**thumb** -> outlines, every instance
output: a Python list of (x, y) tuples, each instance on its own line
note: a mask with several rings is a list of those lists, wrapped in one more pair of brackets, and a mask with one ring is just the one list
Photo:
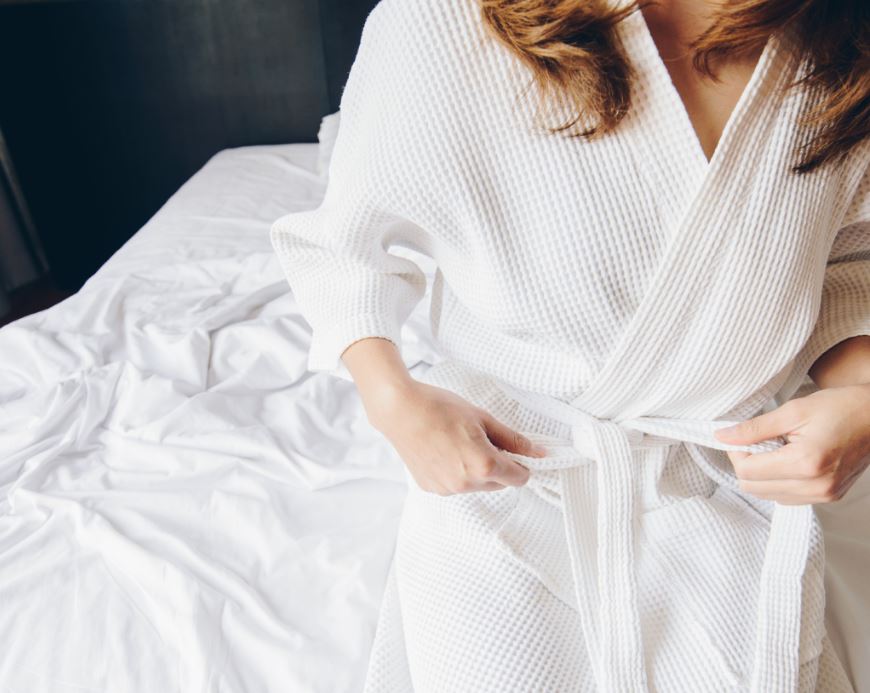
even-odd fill
[(789, 423), (781, 407), (746, 420), (729, 426), (716, 429), (714, 433), (720, 441), (738, 445), (747, 445), (774, 438), (790, 432)]
[(533, 443), (528, 438), (504, 424), (488, 413), (484, 418), (484, 427), (491, 442), (496, 446), (506, 451), (533, 457), (543, 457), (548, 452), (544, 446)]

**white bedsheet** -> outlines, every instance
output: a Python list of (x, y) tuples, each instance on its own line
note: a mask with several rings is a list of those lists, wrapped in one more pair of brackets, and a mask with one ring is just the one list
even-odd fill
[[(369, 427), (352, 382), (305, 371), (309, 332), (292, 299), (267, 235), (271, 222), (287, 212), (317, 206), (325, 185), (317, 173), (317, 144), (236, 148), (219, 153), (73, 296), (58, 305), (0, 329), (0, 693), (308, 693), (358, 691), (362, 683), (406, 487), (402, 464), (387, 441)], [(866, 622), (870, 617), (870, 544), (870, 474), (866, 474), (844, 503), (818, 507), (826, 533), (831, 636), (863, 693), (870, 679)], [(413, 374), (419, 374), (440, 358), (428, 332), (428, 294), (403, 328), (403, 355)], [(416, 256), (430, 278), (435, 267)]]
[[(406, 485), (401, 463), (385, 439), (369, 427), (352, 382), (304, 371), (309, 331), (296, 308), (267, 236), (271, 222), (286, 212), (318, 205), (325, 182), (316, 175), (316, 143), (225, 150), (214, 157), (73, 296), (51, 308), (0, 329), (0, 693), (340, 692), (358, 690), (364, 674)], [(410, 319), (404, 335), (406, 363), (417, 373), (437, 358), (428, 339), (427, 296)]]

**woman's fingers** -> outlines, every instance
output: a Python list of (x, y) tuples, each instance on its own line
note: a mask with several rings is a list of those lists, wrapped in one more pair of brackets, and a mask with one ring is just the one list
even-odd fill
[(835, 502), (841, 498), (849, 488), (837, 483), (833, 477), (825, 477), (809, 481), (789, 479), (770, 481), (740, 481), (740, 489), (762, 499), (776, 501), (783, 504), (802, 504)]
[(401, 429), (401, 434), (396, 436), (404, 445), (393, 444), (399, 449), (406, 450), (407, 466), (417, 473), (418, 487), (442, 495), (501, 490), (507, 486), (520, 487), (529, 481), (529, 468), (511, 457), (511, 453), (528, 457), (542, 457), (547, 455), (546, 447), (534, 444), (530, 439), (501, 422), (481, 408), (471, 405), (452, 394), (435, 389), (423, 391), (432, 395), (436, 405), (424, 409), (421, 419), (424, 423), (409, 434), (407, 429)]
[(786, 479), (799, 480), (813, 479), (826, 473), (825, 460), (818, 456), (813, 456), (802, 447), (791, 442), (773, 451), (751, 454), (741, 451), (734, 451), (730, 456), (736, 475), (741, 479), (749, 481), (761, 481)]
[(486, 486), (493, 483), (503, 486), (522, 486), (528, 481), (529, 473), (528, 469), (510, 458), (503, 452), (492, 445), (489, 441), (484, 439), (464, 457), (466, 474), (461, 491), (487, 490)]
[(526, 484), (529, 478), (529, 470), (525, 467), (517, 462), (502, 454), (498, 454), (498, 462), (497, 471), (494, 476), (494, 480), (506, 486), (522, 486)]
[(802, 421), (803, 407), (794, 405), (792, 400), (773, 410), (733, 425), (716, 429), (713, 434), (722, 442), (740, 445), (748, 445), (790, 433), (801, 425)]
[(490, 441), (497, 447), (507, 451), (528, 456), (539, 457), (545, 456), (547, 452), (544, 446), (532, 443), (529, 439), (500, 421), (490, 414), (486, 413), (483, 419), (484, 428)]
[(496, 491), (503, 490), (506, 486), (502, 484), (497, 482), (484, 482), (479, 488), (483, 491)]
[(459, 477), (455, 476), (447, 485), (452, 487), (453, 491), (459, 493), (486, 490), (498, 490), (506, 486), (522, 486), (528, 481), (529, 470), (511, 458), (503, 451), (490, 441), (488, 432), (482, 422), (466, 440), (464, 445), (454, 453), (460, 472)]
[(528, 482), (529, 470), (523, 465), (509, 457), (504, 451), (534, 457), (543, 457), (548, 453), (545, 447), (534, 443), (526, 437), (489, 414), (485, 413), (482, 423), (488, 442), (484, 444), (488, 454), (493, 456), (493, 467), (491, 471), (491, 477), (496, 481), (506, 486), (521, 486)]

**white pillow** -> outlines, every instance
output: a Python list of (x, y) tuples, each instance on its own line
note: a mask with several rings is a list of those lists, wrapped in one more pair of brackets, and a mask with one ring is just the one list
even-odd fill
[(327, 176), (331, 157), (334, 145), (338, 132), (340, 121), (340, 111), (337, 111), (322, 118), (318, 134), (319, 145), (317, 166), (318, 174), (323, 177)]

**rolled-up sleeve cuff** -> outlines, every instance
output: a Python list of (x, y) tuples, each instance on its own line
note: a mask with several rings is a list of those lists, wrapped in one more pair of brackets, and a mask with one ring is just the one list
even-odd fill
[(789, 377), (776, 395), (776, 399), (780, 403), (792, 398), (798, 390), (809, 378), (808, 371), (816, 361), (826, 352), (841, 342), (851, 338), (870, 334), (870, 305), (867, 310), (857, 312), (841, 313), (836, 320), (826, 320), (818, 326), (812, 338), (801, 352)]
[(853, 337), (870, 334), (870, 265), (869, 261), (836, 263), (830, 267), (826, 275), (825, 285), (819, 320), (805, 349), (803, 365), (808, 369), (827, 351), (842, 341)]

